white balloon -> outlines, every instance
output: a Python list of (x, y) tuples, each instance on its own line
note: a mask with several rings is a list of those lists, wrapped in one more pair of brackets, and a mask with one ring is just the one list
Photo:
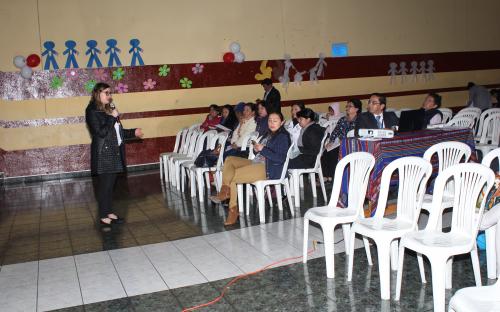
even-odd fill
[(21, 69), (22, 68), (26, 65), (26, 61), (24, 57), (19, 55), (14, 57), (13, 62), (16, 67)]
[(235, 55), (235, 62), (240, 63), (244, 62), (245, 58), (245, 54), (242, 52), (237, 52)]
[(229, 47), (230, 51), (235, 54), (239, 52), (240, 50), (240, 44), (237, 42), (232, 42)]
[(29, 66), (25, 66), (21, 68), (21, 72), (20, 72), (22, 77), (26, 79), (27, 79), (31, 78), (33, 74), (33, 70)]

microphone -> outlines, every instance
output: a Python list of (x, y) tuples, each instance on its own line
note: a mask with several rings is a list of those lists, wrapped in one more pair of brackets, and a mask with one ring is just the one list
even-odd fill
[[(111, 109), (114, 110), (116, 109), (116, 107), (114, 103), (115, 102), (112, 102), (109, 104)], [(118, 123), (121, 123), (120, 120), (119, 114), (116, 118)]]

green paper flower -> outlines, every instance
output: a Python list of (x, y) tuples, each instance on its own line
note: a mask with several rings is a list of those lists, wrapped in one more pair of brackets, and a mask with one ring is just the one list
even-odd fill
[(56, 89), (60, 88), (63, 84), (64, 81), (62, 77), (56, 76), (52, 78), (50, 86), (52, 89)]
[(97, 81), (93, 79), (88, 81), (87, 81), (84, 86), (85, 90), (90, 93), (94, 88), (97, 82), (95, 82)]
[(166, 77), (169, 73), (170, 71), (170, 67), (168, 65), (164, 65), (160, 67), (159, 66), (159, 71), (158, 75), (162, 77)]
[(192, 81), (187, 78), (188, 77), (183, 77), (185, 78), (180, 79), (180, 84), (182, 88), (191, 88), (192, 84)]
[(125, 74), (124, 70), (121, 68), (120, 68), (116, 69), (116, 70), (112, 72), (112, 79), (115, 80), (119, 80), (123, 79), (123, 78)]

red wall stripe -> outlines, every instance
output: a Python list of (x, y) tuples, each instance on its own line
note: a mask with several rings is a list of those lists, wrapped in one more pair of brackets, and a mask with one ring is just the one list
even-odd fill
[[(36, 71), (31, 79), (23, 79), (18, 72), (0, 72), (0, 97), (7, 100), (15, 100), (53, 98), (60, 98), (89, 95), (89, 91), (85, 90), (85, 84), (91, 80), (108, 82), (113, 88), (117, 88), (120, 83), (127, 85), (127, 92), (147, 92), (163, 90), (181, 89), (180, 79), (185, 77), (192, 81), (191, 88), (199, 88), (256, 84), (255, 74), (260, 73), (260, 67), (261, 61), (247, 61), (241, 64), (235, 63), (226, 64), (222, 62), (204, 63), (204, 71), (200, 74), (194, 74), (192, 68), (195, 64), (190, 63), (169, 65), (170, 72), (165, 76), (159, 76), (159, 68), (163, 65), (152, 65), (129, 67), (121, 67), (125, 74), (121, 80), (113, 80), (113, 73), (117, 68), (92, 69), (88, 68), (72, 69), (64, 69), (53, 71)], [(405, 61), (408, 69), (412, 61), (424, 61), (433, 60), (437, 72), (446, 72), (491, 69), (500, 68), (500, 50), (490, 51), (456, 52), (394, 55), (356, 56), (340, 58), (326, 58), (327, 66), (323, 77), (318, 79), (331, 79), (354, 78), (378, 76), (388, 76), (389, 63)], [(294, 66), (300, 71), (309, 71), (317, 62), (318, 58), (304, 58), (302, 59), (292, 59)], [(283, 60), (270, 60), (267, 66), (274, 68), (273, 77), (276, 82), (283, 71)], [(145, 89), (144, 82), (149, 79), (155, 80), (156, 84), (153, 89)], [(54, 85), (53, 80), (57, 76), (63, 79), (62, 86)], [(290, 74), (290, 80), (293, 80), (294, 70)], [(304, 80), (310, 79), (306, 74)]]

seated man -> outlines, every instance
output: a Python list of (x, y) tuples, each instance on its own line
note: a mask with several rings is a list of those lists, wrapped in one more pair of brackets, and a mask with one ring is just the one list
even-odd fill
[(368, 112), (364, 112), (356, 119), (355, 132), (356, 136), (359, 136), (359, 129), (390, 129), (395, 126), (398, 126), (399, 120), (394, 112), (385, 112), (386, 104), (386, 97), (379, 93), (373, 93), (370, 97), (368, 104)]
[(429, 125), (433, 125), (442, 123), (443, 115), (439, 109), (441, 105), (441, 96), (436, 93), (429, 93), (425, 99), (422, 105), (422, 109), (424, 110), (424, 118), (423, 125), (425, 129)]

